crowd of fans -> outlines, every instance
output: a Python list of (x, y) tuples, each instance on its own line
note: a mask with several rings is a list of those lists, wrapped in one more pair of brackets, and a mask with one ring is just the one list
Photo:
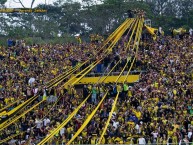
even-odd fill
[[(112, 107), (117, 92), (121, 92), (114, 112), (106, 133), (102, 141), (103, 144), (154, 144), (158, 143), (162, 144), (173, 143), (188, 144), (193, 141), (192, 128), (193, 130), (193, 70), (193, 63), (191, 58), (193, 57), (193, 38), (187, 35), (183, 40), (173, 39), (169, 36), (159, 36), (156, 41), (149, 40), (145, 40), (141, 43), (137, 57), (137, 63), (135, 67), (140, 69), (145, 68), (146, 72), (141, 74), (139, 82), (132, 84), (93, 84), (85, 85), (82, 90), (68, 89), (67, 92), (57, 89), (60, 85), (53, 88), (45, 92), (48, 99), (39, 106), (7, 128), (0, 132), (0, 141), (16, 133), (24, 132), (10, 140), (8, 144), (36, 144), (49, 134), (55, 128), (63, 121), (67, 118), (70, 113), (91, 93), (92, 95), (72, 120), (53, 137), (49, 141), (50, 144), (66, 144), (78, 130), (88, 116), (92, 112), (106, 92), (108, 92), (107, 97), (102, 104), (88, 125), (75, 140), (72, 144), (96, 144), (103, 130)], [(23, 46), (23, 44), (12, 47), (0, 47), (0, 94), (1, 108), (19, 98), (28, 98), (39, 92), (46, 83), (47, 82), (66, 70), (76, 66), (93, 56), (97, 55), (97, 49), (100, 44), (96, 43), (80, 44), (50, 45), (43, 45)], [(128, 56), (128, 52), (122, 49), (122, 45), (114, 47), (112, 54), (105, 58), (101, 65), (96, 67), (93, 71), (103, 73), (110, 65), (111, 69), (119, 59), (123, 59), (118, 66), (115, 71), (120, 71), (123, 67)], [(49, 96), (55, 96), (56, 99), (50, 101)], [(51, 106), (60, 98), (55, 107)], [(88, 64), (80, 69), (82, 69), (95, 60), (92, 59)], [(130, 51), (132, 59), (134, 54)]]
[(64, 45), (45, 45), (41, 46), (39, 45), (27, 46), (25, 47), (22, 45), (11, 47), (5, 48), (7, 47), (1, 47), (0, 50), (0, 79), (1, 83), (0, 84), (0, 96), (2, 103), (1, 104), (1, 108), (9, 103), (10, 100), (13, 101), (24, 95), (29, 96), (33, 96), (34, 93), (37, 93), (37, 91), (34, 92), (35, 88), (41, 86), (58, 75), (75, 66), (79, 63), (81, 63), (88, 59), (90, 55), (94, 55), (96, 52), (97, 44), (68, 44)]
[[(78, 65), (90, 59), (91, 60), (75, 72), (76, 74), (88, 66), (97, 59), (99, 59), (105, 52), (99, 49), (100, 43), (87, 43), (77, 44), (73, 43), (61, 45), (40, 45), (26, 46), (22, 43), (7, 48), (5, 47), (0, 47), (0, 82), (1, 80), (0, 89), (0, 101), (2, 102), (0, 107), (2, 108), (6, 105), (11, 101), (12, 102), (17, 99), (25, 96), (29, 97), (37, 94), (38, 90), (43, 89), (39, 86), (45, 86), (47, 82), (64, 72), (73, 68)], [(123, 59), (121, 63), (116, 67), (115, 72), (120, 71), (126, 61), (126, 53), (118, 46), (113, 49), (113, 53), (107, 57), (92, 70), (91, 73), (103, 73), (108, 66), (109, 71), (118, 60), (121, 56)]]

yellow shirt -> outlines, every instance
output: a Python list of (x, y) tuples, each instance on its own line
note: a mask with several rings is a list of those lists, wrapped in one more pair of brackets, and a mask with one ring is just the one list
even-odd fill
[(92, 86), (91, 85), (88, 85), (88, 88), (91, 92)]
[(172, 143), (178, 144), (177, 143), (178, 141), (176, 136), (172, 136)]
[(185, 116), (187, 114), (187, 110), (185, 110), (183, 112)]
[(103, 88), (101, 87), (99, 88), (100, 92), (104, 92)]
[(167, 140), (163, 140), (163, 145), (166, 145), (167, 144)]
[(169, 107), (167, 105), (163, 105), (162, 107), (163, 109), (167, 109)]
[(14, 98), (12, 97), (10, 99), (12, 103), (14, 100)]
[(159, 119), (156, 117), (152, 118), (156, 121)]
[(168, 136), (172, 137), (173, 135), (173, 131), (168, 130)]
[(128, 92), (128, 96), (131, 97), (132, 97), (132, 93), (130, 89)]
[(158, 106), (155, 106), (153, 111), (156, 113), (158, 109)]
[(91, 140), (91, 144), (96, 144), (96, 139), (92, 138)]
[(115, 137), (115, 141), (119, 141), (118, 142), (122, 141), (121, 138), (117, 137), (116, 139)]
[(179, 130), (179, 125), (176, 124), (172, 126), (174, 127), (173, 132), (176, 132), (177, 127)]
[(167, 120), (163, 120), (164, 126), (166, 124)]
[(103, 137), (101, 141), (101, 144), (105, 144), (105, 138)]
[(73, 131), (72, 127), (68, 127), (67, 130), (68, 134), (69, 133)]
[(119, 85), (117, 85), (117, 92), (122, 92), (122, 87)]
[(114, 143), (113, 142), (112, 138), (108, 138), (107, 141), (108, 144)]
[(88, 136), (87, 135), (87, 132), (84, 132), (83, 130), (82, 135), (84, 137)]
[(4, 102), (5, 100), (5, 104), (8, 104), (9, 100), (9, 98), (5, 98)]
[(134, 113), (139, 120), (141, 117), (141, 112), (133, 110)]
[(157, 89), (158, 87), (158, 83), (156, 82), (155, 81), (154, 85)]
[(175, 96), (177, 93), (177, 92), (174, 88), (173, 93)]
[(50, 72), (54, 75), (58, 74), (57, 73), (57, 70), (55, 69)]

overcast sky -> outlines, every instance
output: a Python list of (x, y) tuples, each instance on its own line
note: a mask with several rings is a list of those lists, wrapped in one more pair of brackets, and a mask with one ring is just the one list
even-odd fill
[[(16, 3), (20, 0), (7, 0), (6, 7), (9, 8), (22, 8), (22, 5), (20, 3)], [(46, 4), (53, 4), (53, 2), (57, 1), (55, 0), (35, 0), (33, 7), (35, 7), (39, 4), (45, 4), (46, 1)], [(32, 0), (21, 0), (23, 4), (26, 8), (30, 8)], [(97, 0), (94, 0), (91, 2), (95, 3), (99, 3), (97, 4), (101, 3)], [(71, 0), (74, 2), (82, 2), (82, 0)]]
[[(20, 3), (15, 3), (19, 0), (8, 0), (8, 2), (6, 4), (7, 7), (10, 8), (22, 8), (22, 7)], [(33, 7), (35, 7), (39, 4), (40, 4), (44, 3), (45, 5), (45, 1), (46, 1), (47, 4), (51, 4), (55, 1), (57, 0), (40, 0), (35, 0)], [(26, 8), (30, 8), (30, 5), (32, 0), (21, 0)]]

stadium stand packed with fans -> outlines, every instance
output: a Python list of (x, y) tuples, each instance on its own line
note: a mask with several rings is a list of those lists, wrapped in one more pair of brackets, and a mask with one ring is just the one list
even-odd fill
[[(136, 57), (136, 62), (131, 70), (145, 71), (140, 74), (140, 78), (138, 82), (131, 84), (126, 82), (122, 83), (100, 83), (84, 85), (81, 89), (77, 89), (74, 85), (61, 89), (62, 84), (58, 84), (46, 89), (45, 84), (67, 70), (78, 66), (92, 57), (90, 61), (74, 72), (76, 74), (104, 55), (105, 51), (100, 51), (100, 56), (97, 49), (101, 43), (62, 44), (52, 45), (41, 45), (25, 46), (22, 44), (11, 47), (0, 47), (0, 93), (1, 109), (18, 100), (17, 103), (6, 108), (7, 112), (17, 107), (21, 102), (31, 98), (37, 94), (38, 98), (32, 103), (35, 104), (44, 100), (44, 102), (2, 130), (0, 130), (0, 141), (18, 133), (18, 135), (1, 144), (37, 144), (43, 139), (50, 134), (77, 108), (89, 95), (88, 101), (84, 102), (80, 109), (70, 121), (50, 138), (47, 144), (64, 145), (68, 143), (78, 131), (98, 104), (100, 104), (99, 108), (83, 130), (81, 131), (79, 135), (71, 144), (97, 144), (100, 139), (102, 144), (166, 144), (170, 143), (179, 144), (188, 144), (193, 141), (193, 137), (192, 133), (193, 127), (193, 63), (192, 59), (193, 55), (193, 37), (189, 35), (185, 35), (183, 39), (175, 39), (170, 36), (158, 36), (154, 41), (150, 38), (144, 40), (139, 43), (139, 48), (136, 56), (133, 50), (127, 50), (121, 40), (114, 48), (111, 54), (92, 70), (93, 73), (101, 73), (108, 72), (118, 63), (114, 72), (120, 72), (126, 66), (127, 71), (133, 63), (127, 59)], [(101, 139), (100, 137), (108, 120), (112, 107), (115, 102), (118, 93), (118, 99), (108, 126), (104, 135)], [(6, 126), (5, 122), (8, 117), (2, 114), (0, 127)], [(29, 109), (33, 104), (29, 104), (25, 110)], [(104, 97), (104, 102), (99, 103)], [(132, 39), (131, 44), (136, 43)]]

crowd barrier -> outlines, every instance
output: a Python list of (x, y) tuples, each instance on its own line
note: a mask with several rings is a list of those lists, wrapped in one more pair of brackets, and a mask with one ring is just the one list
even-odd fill
[[(131, 144), (125, 144), (119, 143), (122, 145), (193, 145), (193, 142), (188, 142), (190, 143), (154, 143), (140, 144), (135, 144), (129, 143)], [(67, 145), (65, 143), (57, 144), (59, 143), (54, 143), (50, 144), (48, 143), (44, 145)], [(95, 144), (98, 145), (119, 145), (117, 144)], [(94, 145), (92, 144), (71, 144), (74, 145)]]

